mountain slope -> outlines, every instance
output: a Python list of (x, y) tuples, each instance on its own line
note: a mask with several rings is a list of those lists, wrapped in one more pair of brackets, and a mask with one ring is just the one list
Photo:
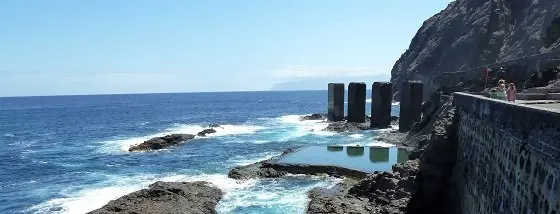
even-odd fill
[[(448, 5), (444, 10), (425, 21), (412, 40), (409, 47), (395, 64), (391, 72), (391, 80), (396, 86), (400, 86), (405, 80), (420, 80), (425, 83), (424, 90), (425, 97), (438, 86), (431, 81), (443, 72), (453, 72), (501, 61), (509, 60), (531, 55), (559, 50), (560, 23), (559, 0), (456, 0)], [(398, 98), (398, 91), (400, 87), (394, 87), (395, 97)], [(470, 71), (479, 72), (482, 76), (483, 71)]]

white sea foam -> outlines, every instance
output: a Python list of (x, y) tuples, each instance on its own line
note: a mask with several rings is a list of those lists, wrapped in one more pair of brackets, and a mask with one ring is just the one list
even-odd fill
[[(367, 103), (371, 103), (372, 101), (371, 97), (370, 99), (369, 97), (368, 100), (367, 98), (365, 102)], [(346, 104), (348, 104), (348, 101), (343, 102)]]
[(296, 126), (296, 131), (290, 131), (289, 135), (285, 137), (286, 139), (295, 138), (301, 137), (309, 134), (325, 136), (330, 136), (335, 135), (338, 133), (323, 131), (328, 125), (325, 121), (317, 120), (303, 120), (305, 121), (300, 120), (303, 115), (288, 115), (277, 118), (281, 124), (289, 126)]
[[(198, 125), (176, 125), (175, 127), (169, 128), (162, 132), (150, 135), (120, 139), (105, 141), (101, 143), (105, 145), (100, 149), (104, 153), (114, 153), (127, 152), (130, 146), (136, 145), (155, 137), (161, 137), (167, 135), (176, 133), (185, 134), (196, 134), (201, 131), (205, 129), (205, 127)], [(214, 137), (231, 135), (250, 134), (254, 133), (259, 130), (264, 128), (259, 126), (241, 125), (221, 125), (219, 128), (213, 128), (217, 131), (216, 133), (208, 134), (207, 137)]]
[(272, 158), (272, 157), (280, 155), (282, 153), (276, 152), (266, 152), (257, 155), (248, 157), (246, 156), (236, 156), (229, 160), (233, 165), (238, 166), (243, 166), (248, 165), (254, 163)]
[(267, 140), (256, 140), (251, 143), (258, 144), (264, 144), (272, 142), (273, 141)]
[(240, 125), (220, 125), (220, 127), (214, 128), (217, 132), (215, 133), (209, 134), (210, 137), (215, 136), (235, 135), (248, 134), (252, 134), (260, 130), (264, 129), (265, 128), (260, 126)]
[(241, 182), (228, 178), (227, 175), (219, 174), (203, 174), (194, 176), (182, 175), (172, 175), (164, 177), (159, 177), (155, 175), (148, 175), (128, 177), (123, 177), (115, 176), (111, 177), (109, 182), (105, 183), (104, 185), (89, 187), (75, 192), (70, 189), (62, 192), (63, 197), (53, 199), (31, 207), (27, 212), (40, 213), (85, 213), (101, 207), (110, 201), (135, 191), (145, 188), (150, 184), (159, 181), (175, 182), (176, 181), (207, 181), (225, 191), (231, 191), (235, 189), (241, 189), (252, 185), (256, 182), (252, 180)]
[(9, 138), (16, 136), (13, 134), (5, 134), (2, 136), (7, 137), (11, 137)]
[(400, 105), (400, 102), (393, 102), (392, 105)]
[(359, 139), (363, 138), (364, 135), (362, 134), (351, 134), (353, 135), (349, 135), (349, 137), (355, 139)]
[(261, 207), (267, 209), (275, 209), (275, 207), (282, 207), (284, 213), (296, 213), (306, 209), (304, 208), (308, 202), (307, 192), (312, 189), (318, 187), (331, 187), (340, 181), (339, 179), (320, 177), (313, 177), (297, 178), (295, 177), (291, 179), (295, 179), (316, 180), (312, 184), (300, 186), (292, 186), (284, 180), (265, 180), (257, 181), (254, 185), (232, 191), (227, 191), (223, 198), (217, 206), (217, 211), (220, 213), (233, 213), (238, 208)]

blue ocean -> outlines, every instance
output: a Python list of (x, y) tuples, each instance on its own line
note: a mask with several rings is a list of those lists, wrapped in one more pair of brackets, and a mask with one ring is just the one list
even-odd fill
[[(299, 121), (300, 114), (325, 113), (327, 108), (327, 91), (299, 91), (295, 92), (244, 92), (75, 96), (27, 97), (0, 98), (0, 201), (0, 213), (84, 213), (101, 207), (111, 200), (143, 188), (156, 181), (210, 181), (226, 192), (217, 209), (219, 213), (305, 213), (308, 191), (316, 187), (329, 187), (339, 182), (336, 178), (313, 176), (290, 176), (278, 179), (239, 181), (227, 178), (228, 171), (233, 167), (266, 159), (279, 154), (286, 149), (306, 145), (361, 145), (384, 144), (374, 140), (377, 134), (386, 130), (375, 130), (358, 133), (339, 134), (321, 131), (327, 124), (319, 121)], [(166, 150), (134, 153), (128, 152), (128, 147), (151, 138), (172, 133), (196, 133), (212, 123), (221, 124), (218, 132)], [(393, 105), (393, 114), (398, 115), (398, 105)], [(367, 110), (369, 114), (370, 97)]]

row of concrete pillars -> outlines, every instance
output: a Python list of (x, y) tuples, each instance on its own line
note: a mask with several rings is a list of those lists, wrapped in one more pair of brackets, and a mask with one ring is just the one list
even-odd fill
[[(421, 120), (422, 97), (423, 83), (416, 81), (409, 81), (404, 83), (401, 92), (401, 97), (399, 123), (399, 130), (404, 132), (409, 130), (414, 123)], [(372, 86), (371, 118), (370, 125), (373, 128), (379, 128), (388, 127), (391, 122), (392, 94), (392, 83), (388, 82), (374, 82)], [(366, 84), (362, 82), (353, 82), (348, 84), (348, 110), (347, 121), (352, 122), (361, 123), (365, 122)], [(345, 87), (344, 83), (328, 83), (328, 121), (340, 121), (344, 120), (344, 103)]]

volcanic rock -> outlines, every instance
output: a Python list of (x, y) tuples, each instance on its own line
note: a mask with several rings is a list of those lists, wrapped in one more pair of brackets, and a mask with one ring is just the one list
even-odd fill
[(197, 214), (212, 214), (216, 213), (215, 207), (224, 194), (221, 190), (206, 182), (163, 182), (159, 181), (150, 185), (148, 189), (144, 189), (134, 192), (111, 201), (104, 206), (96, 210), (89, 212), (89, 214), (133, 213), (174, 213)]
[(189, 140), (193, 139), (195, 136), (190, 134), (170, 134), (172, 135), (168, 135), (161, 137), (156, 137), (146, 141), (138, 145), (132, 146), (129, 149), (130, 152), (139, 151), (149, 151), (163, 149), (182, 143)]
[[(549, 53), (556, 54), (560, 48), (560, 13), (560, 0), (520, 1), (457, 0), (452, 2), (443, 10), (425, 21), (410, 43), (409, 47), (396, 62), (391, 72), (391, 81), (394, 85), (399, 86), (408, 80), (421, 80), (424, 84), (424, 97), (429, 97), (431, 92), (443, 86), (458, 86), (457, 90), (480, 90), (484, 88), (483, 74), (487, 64), (495, 71), (501, 67), (492, 67), (491, 63), (515, 60), (519, 63), (506, 68), (505, 77), (510, 82), (515, 82), (518, 86), (533, 73), (527, 73), (527, 63), (517, 59), (538, 54)], [(463, 74), (449, 74), (449, 79), (438, 80), (444, 72), (456, 72), (464, 70)], [(393, 87), (395, 98), (399, 98), (398, 94), (400, 87)]]
[(301, 121), (312, 120), (326, 120), (327, 118), (327, 114), (310, 114), (312, 115), (307, 115), (300, 118)]
[(204, 137), (208, 134), (216, 133), (217, 131), (212, 128), (208, 128), (210, 129), (205, 129), (202, 131), (198, 133), (197, 132), (197, 136)]

